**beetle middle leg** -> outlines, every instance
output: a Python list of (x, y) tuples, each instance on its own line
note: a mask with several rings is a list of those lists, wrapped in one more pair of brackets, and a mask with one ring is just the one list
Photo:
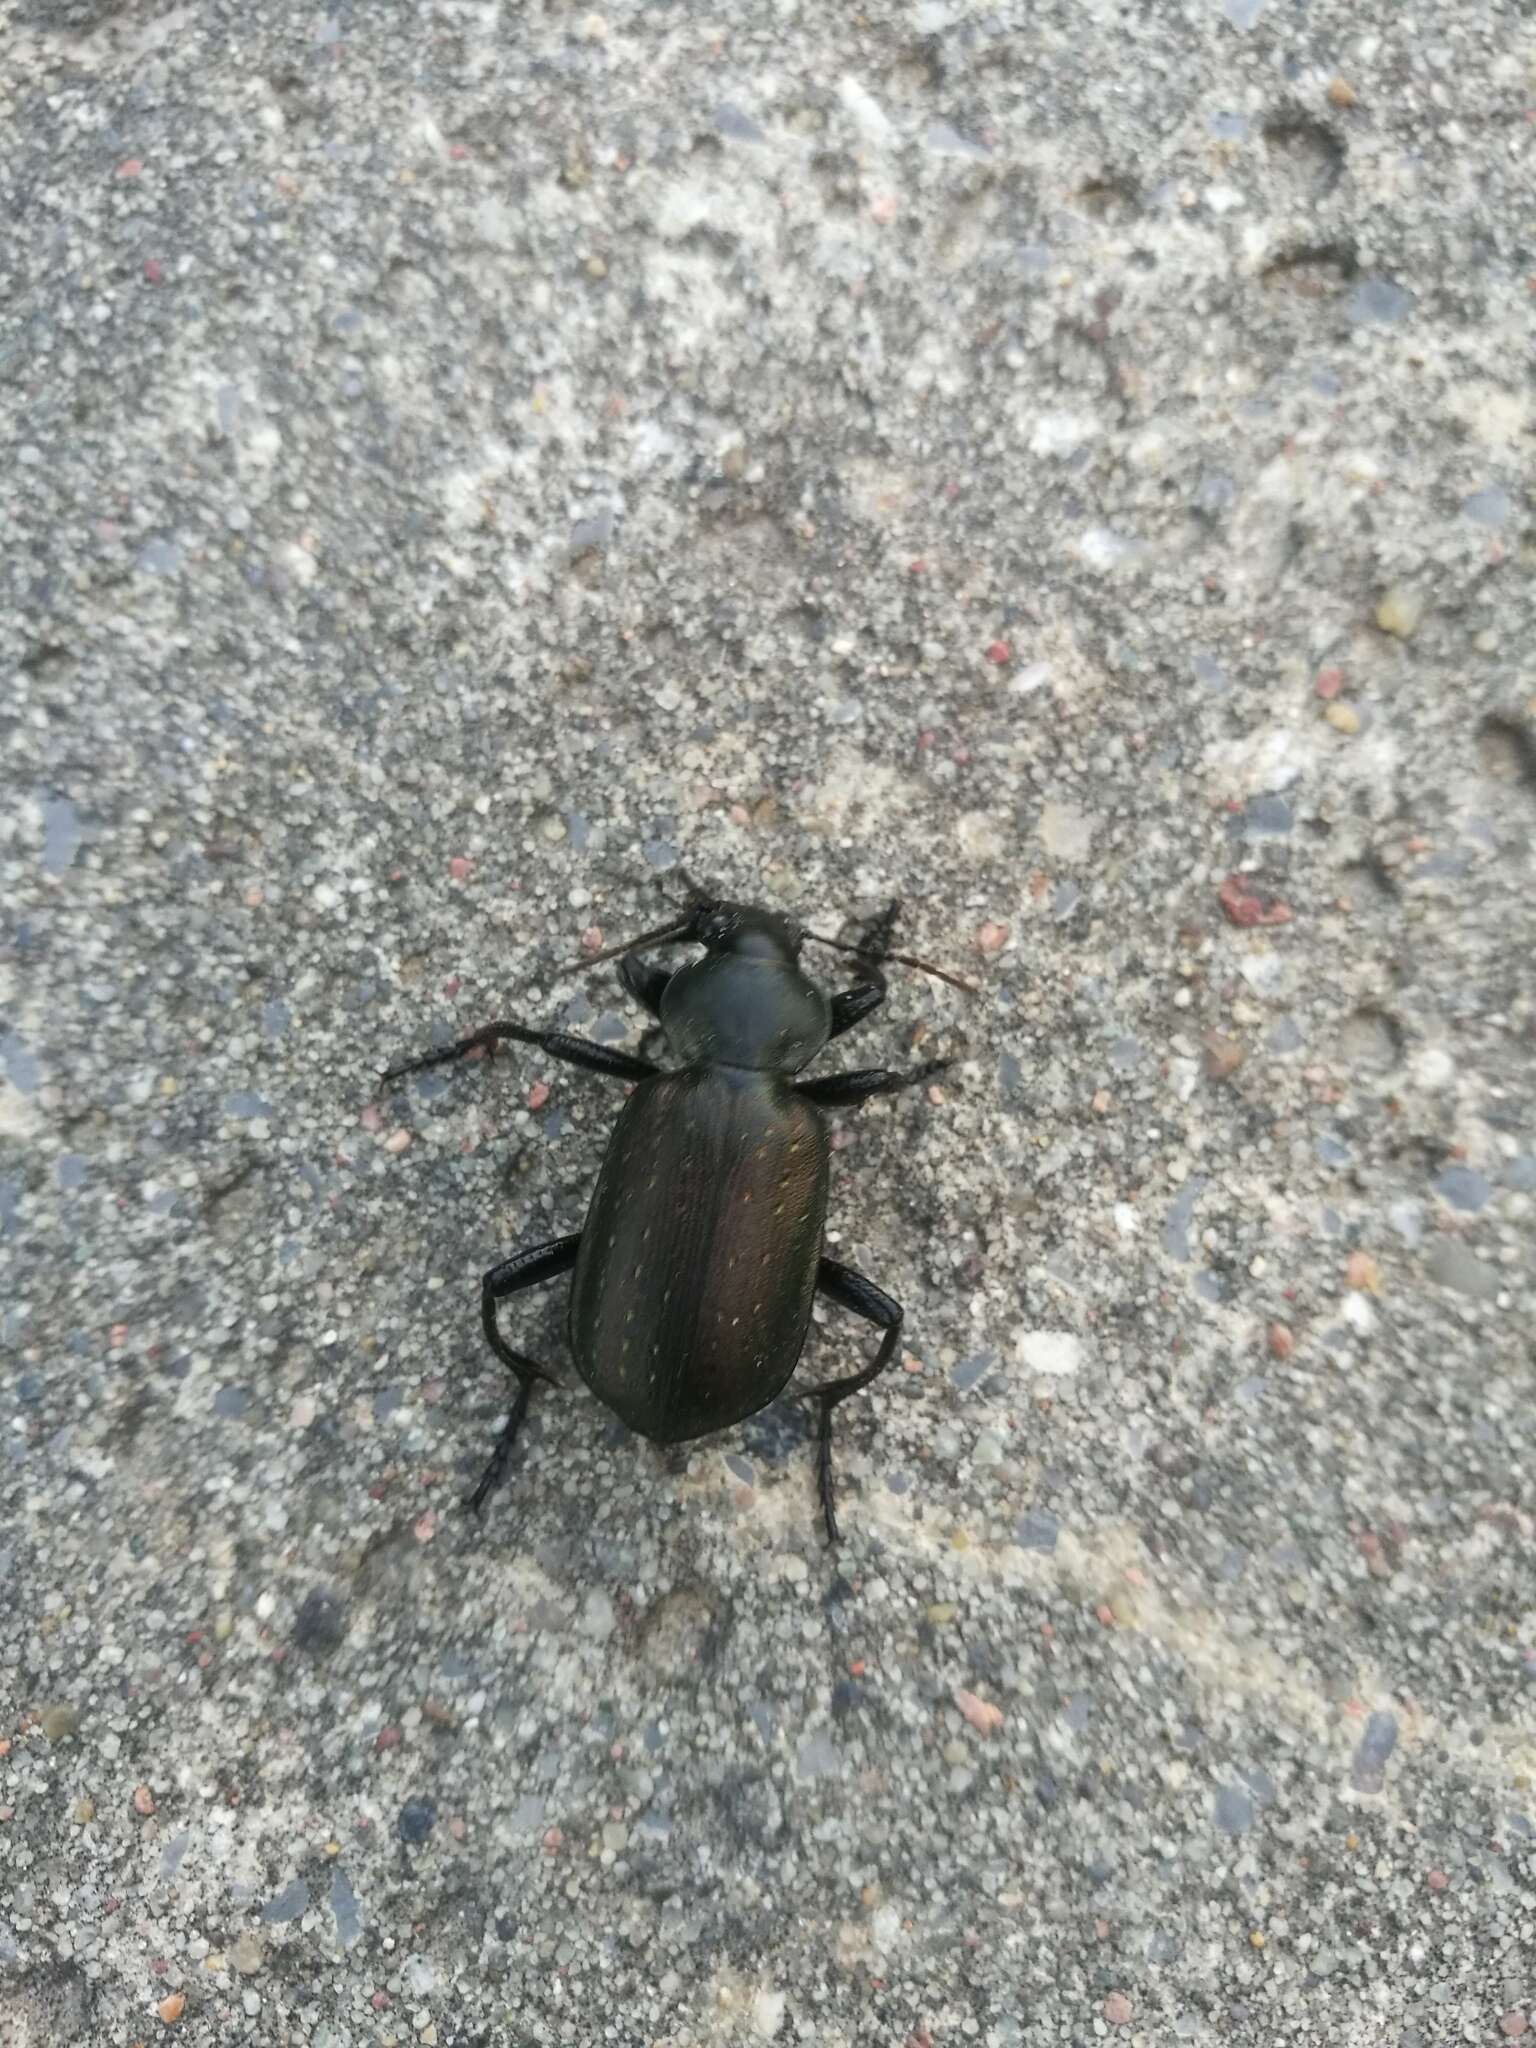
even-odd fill
[(559, 1383), (533, 1360), (511, 1348), (499, 1332), (496, 1313), (498, 1303), (519, 1292), (570, 1271), (576, 1263), (580, 1242), (579, 1233), (519, 1252), (486, 1273), (482, 1281), (482, 1326), (491, 1349), (512, 1373), (519, 1386), (515, 1401), (485, 1472), (467, 1504), (478, 1515), (487, 1497), (503, 1478), (516, 1439), (525, 1418), (534, 1382)]
[(950, 1061), (939, 1060), (905, 1071), (877, 1068), (841, 1073), (797, 1083), (795, 1093), (823, 1108), (853, 1106), (877, 1096), (893, 1094), (929, 1079), (949, 1067)]
[(541, 1031), (510, 1021), (496, 1021), (457, 1041), (395, 1064), (386, 1070), (383, 1079), (389, 1082), (411, 1073), (450, 1063), (480, 1049), (492, 1053), (499, 1042), (507, 1040), (536, 1046), (553, 1059), (613, 1077), (639, 1081), (660, 1071), (653, 1062), (555, 1030)]
[(807, 1389), (801, 1397), (821, 1403), (817, 1462), (818, 1488), (829, 1544), (840, 1540), (835, 1512), (832, 1467), (831, 1413), (835, 1406), (869, 1384), (889, 1367), (899, 1341), (905, 1311), (896, 1300), (851, 1267), (823, 1256), (818, 1263), (817, 1290), (885, 1332), (875, 1359), (860, 1372), (822, 1386)]

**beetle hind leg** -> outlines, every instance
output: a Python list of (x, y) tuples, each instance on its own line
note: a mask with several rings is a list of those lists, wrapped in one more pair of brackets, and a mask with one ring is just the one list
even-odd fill
[(553, 1386), (559, 1382), (535, 1361), (510, 1347), (501, 1335), (497, 1322), (497, 1304), (517, 1293), (568, 1272), (575, 1264), (581, 1240), (580, 1233), (516, 1253), (484, 1275), (481, 1288), (482, 1324), (489, 1347), (514, 1376), (518, 1389), (512, 1410), (496, 1444), (484, 1474), (466, 1504), (476, 1515), (503, 1479), (526, 1414), (534, 1384), (541, 1380)]
[(803, 1397), (820, 1403), (817, 1456), (817, 1484), (829, 1545), (839, 1541), (833, 1476), (831, 1418), (834, 1407), (872, 1382), (889, 1366), (899, 1343), (904, 1314), (901, 1304), (854, 1269), (824, 1257), (818, 1263), (817, 1290), (885, 1332), (875, 1359), (860, 1372), (816, 1388), (807, 1389)]

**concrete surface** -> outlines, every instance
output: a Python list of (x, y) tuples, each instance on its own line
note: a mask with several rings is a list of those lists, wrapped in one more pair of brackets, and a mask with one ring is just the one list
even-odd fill
[[(1536, 27), (1518, 4), (914, 5), (194, 5), (21, 0), (7, 31), (4, 370), (4, 1371), (0, 2031), (8, 2043), (594, 2044), (1499, 2043), (1535, 2029), (1532, 1210), (1536, 1171), (1531, 332), (1536, 261)], [(385, 1061), (498, 1012), (639, 1041), (611, 975), (575, 972), (582, 934), (654, 924), (680, 860), (733, 891), (843, 922), (900, 891), (910, 947), (981, 976), (979, 1002), (907, 973), (850, 1053), (959, 1057), (941, 1093), (846, 1118), (832, 1196), (840, 1250), (908, 1304), (905, 1367), (843, 1414), (844, 1549), (821, 1548), (801, 1411), (786, 1408), (674, 1461), (621, 1434), (570, 1380), (554, 1293), (510, 1319), (568, 1385), (539, 1401), (513, 1481), (478, 1528), (458, 1512), (506, 1405), (477, 1329), (476, 1278), (495, 1257), (579, 1223), (616, 1090), (525, 1057), (380, 1096)], [(810, 1363), (847, 1370), (867, 1340), (835, 1317)]]

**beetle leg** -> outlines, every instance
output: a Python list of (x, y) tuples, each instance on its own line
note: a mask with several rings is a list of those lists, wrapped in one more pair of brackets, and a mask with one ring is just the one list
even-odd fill
[(553, 1059), (606, 1075), (633, 1080), (647, 1078), (661, 1070), (652, 1062), (556, 1030), (540, 1031), (509, 1021), (497, 1021), (458, 1041), (391, 1066), (381, 1078), (390, 1082), (410, 1073), (446, 1064), (482, 1049), (491, 1053), (500, 1041), (509, 1040), (536, 1046)]
[(858, 953), (865, 977), (848, 990), (832, 995), (831, 1006), (832, 1017), (828, 1040), (836, 1038), (855, 1026), (881, 1005), (889, 990), (880, 964), (889, 946), (901, 905), (898, 898), (891, 902), (881, 916), (865, 929), (859, 941)]
[(818, 1488), (829, 1544), (840, 1540), (833, 1497), (831, 1414), (837, 1404), (867, 1386), (889, 1366), (898, 1345), (904, 1312), (899, 1303), (854, 1269), (823, 1256), (818, 1263), (817, 1290), (885, 1332), (875, 1359), (861, 1372), (804, 1392), (802, 1398), (817, 1400), (821, 1405), (817, 1460)]
[(488, 1344), (517, 1380), (518, 1390), (510, 1416), (499, 1437), (488, 1466), (467, 1504), (477, 1515), (491, 1492), (502, 1480), (526, 1412), (535, 1380), (557, 1385), (555, 1378), (533, 1360), (512, 1349), (500, 1334), (495, 1313), (498, 1303), (521, 1291), (559, 1276), (574, 1267), (580, 1244), (580, 1233), (526, 1249), (489, 1270), (482, 1279), (482, 1324)]
[(904, 1072), (878, 1068), (846, 1072), (799, 1083), (794, 1092), (823, 1108), (853, 1106), (876, 1096), (894, 1094), (905, 1088), (919, 1084), (948, 1067), (949, 1061), (934, 1061)]
[(882, 974), (877, 982), (872, 977), (834, 995), (829, 999), (832, 1016), (828, 1042), (853, 1028), (882, 1004), (888, 992), (885, 980)]
[(619, 979), (629, 994), (654, 1017), (659, 1018), (662, 993), (671, 976), (670, 971), (647, 962), (638, 955), (631, 954), (623, 957), (619, 969)]

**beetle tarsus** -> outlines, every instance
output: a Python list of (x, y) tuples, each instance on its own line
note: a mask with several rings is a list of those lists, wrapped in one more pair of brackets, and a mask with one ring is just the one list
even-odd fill
[(490, 1495), (503, 1481), (515, 1442), (526, 1415), (532, 1390), (532, 1381), (524, 1381), (520, 1385), (512, 1410), (500, 1435), (484, 1473), (466, 1504), (469, 1510), (478, 1517)]
[(500, 1435), (484, 1475), (465, 1505), (478, 1516), (489, 1496), (502, 1481), (526, 1413), (534, 1384), (539, 1382), (558, 1387), (559, 1381), (536, 1361), (513, 1349), (501, 1335), (496, 1318), (497, 1304), (522, 1291), (568, 1272), (575, 1264), (581, 1240), (579, 1233), (519, 1252), (487, 1272), (482, 1279), (482, 1325), (489, 1346), (514, 1377), (518, 1389), (509, 1418)]
[(901, 1304), (855, 1269), (823, 1256), (818, 1264), (817, 1291), (885, 1332), (875, 1359), (860, 1372), (821, 1386), (804, 1390), (803, 1397), (821, 1403), (817, 1456), (818, 1490), (830, 1545), (840, 1541), (834, 1503), (832, 1460), (831, 1414), (837, 1405), (870, 1384), (889, 1366), (898, 1346), (904, 1315)]
[(841, 1540), (835, 1512), (832, 1461), (831, 1414), (836, 1403), (823, 1399), (821, 1403), (818, 1437), (818, 1494), (824, 1517), (828, 1547), (833, 1546)]

